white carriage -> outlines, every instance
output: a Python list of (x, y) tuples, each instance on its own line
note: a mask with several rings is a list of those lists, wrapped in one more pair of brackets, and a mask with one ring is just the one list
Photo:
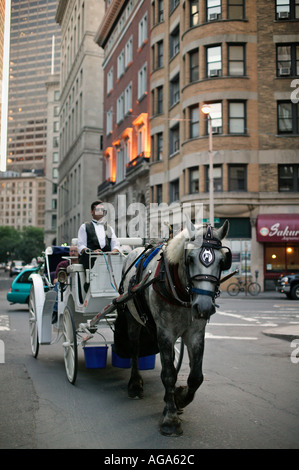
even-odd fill
[[(38, 356), (40, 345), (48, 345), (57, 343), (62, 340), (65, 368), (67, 377), (70, 383), (74, 384), (76, 380), (78, 367), (78, 346), (86, 347), (91, 344), (107, 346), (111, 341), (107, 340), (105, 330), (107, 326), (112, 332), (117, 313), (117, 303), (123, 303), (136, 292), (144, 287), (147, 278), (128, 293), (120, 295), (119, 288), (122, 276), (122, 270), (126, 255), (123, 249), (118, 253), (104, 253), (96, 254), (90, 251), (89, 256), (90, 261), (89, 268), (85, 270), (82, 264), (70, 264), (64, 272), (59, 273), (58, 282), (58, 293), (54, 287), (53, 274), (58, 264), (63, 259), (71, 259), (67, 255), (69, 247), (48, 247), (45, 252), (45, 257), (43, 265), (39, 272), (31, 275), (32, 285), (29, 302), (29, 315), (31, 348), (34, 358)], [(183, 342), (179, 342), (176, 349), (176, 366), (179, 370), (182, 361), (183, 353)], [(120, 239), (121, 245), (142, 246), (142, 239)], [(55, 301), (57, 304), (57, 321), (52, 325), (52, 319)]]

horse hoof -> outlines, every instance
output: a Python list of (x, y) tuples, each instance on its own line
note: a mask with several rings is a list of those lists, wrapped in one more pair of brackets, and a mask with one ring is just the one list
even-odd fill
[(177, 418), (174, 419), (170, 418), (166, 418), (164, 417), (162, 422), (160, 425), (160, 431), (162, 435), (171, 437), (172, 436), (178, 436), (183, 434), (183, 431), (181, 425), (181, 420)]
[(180, 423), (170, 424), (165, 424), (163, 423), (160, 427), (160, 432), (162, 435), (170, 437), (175, 436), (179, 436), (183, 434), (183, 431)]
[(133, 399), (143, 399), (144, 395), (142, 389), (141, 391), (137, 391), (131, 390), (133, 391), (128, 391), (128, 398)]

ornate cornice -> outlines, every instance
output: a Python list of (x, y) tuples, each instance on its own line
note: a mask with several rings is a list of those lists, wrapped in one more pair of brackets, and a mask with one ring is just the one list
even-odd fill
[(59, 1), (56, 12), (55, 20), (61, 27), (62, 22), (67, 6), (68, 0), (59, 0)]
[(107, 41), (110, 33), (123, 7), (127, 0), (115, 0), (112, 1), (98, 30), (95, 37), (95, 41), (100, 47), (104, 48)]

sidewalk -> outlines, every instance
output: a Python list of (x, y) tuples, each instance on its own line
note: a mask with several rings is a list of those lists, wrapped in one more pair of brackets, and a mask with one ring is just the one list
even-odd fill
[(279, 325), (281, 326), (276, 327), (263, 331), (263, 335), (270, 336), (289, 341), (296, 339), (299, 341), (299, 325), (289, 325), (285, 326)]

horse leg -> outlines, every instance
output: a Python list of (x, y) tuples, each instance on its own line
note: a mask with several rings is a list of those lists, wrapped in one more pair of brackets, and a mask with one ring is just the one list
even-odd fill
[(174, 435), (179, 435), (183, 433), (181, 426), (181, 422), (178, 416), (177, 409), (174, 397), (176, 380), (177, 380), (177, 372), (174, 366), (174, 344), (170, 340), (163, 337), (162, 341), (159, 341), (160, 346), (160, 354), (162, 366), (161, 379), (165, 389), (165, 393), (164, 397), (165, 405), (162, 421), (160, 425), (160, 430), (161, 434), (169, 436)]
[(130, 379), (128, 385), (128, 394), (129, 398), (143, 398), (143, 381), (141, 376), (139, 372), (138, 364), (139, 348), (140, 334), (142, 326), (135, 321), (129, 313), (128, 324), (128, 333), (132, 354), (132, 361), (131, 374)]
[(175, 402), (178, 409), (185, 407), (193, 401), (195, 394), (197, 390), (203, 382), (203, 377), (202, 368), (204, 349), (204, 333), (195, 341), (193, 340), (189, 346), (187, 342), (187, 346), (190, 364), (190, 372), (187, 381), (187, 386), (181, 386), (176, 388), (175, 393)]

